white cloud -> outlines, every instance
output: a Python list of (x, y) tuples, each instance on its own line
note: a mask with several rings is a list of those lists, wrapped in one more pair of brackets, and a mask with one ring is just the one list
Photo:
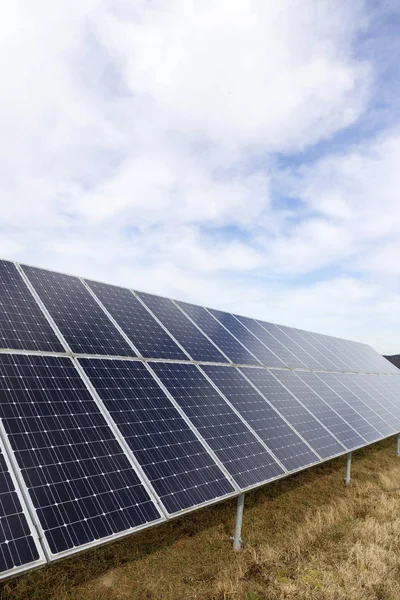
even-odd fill
[[(278, 165), (284, 155), (292, 157), (343, 130), (366, 114), (373, 85), (374, 65), (356, 56), (356, 36), (369, 28), (367, 9), (363, 2), (231, 0), (130, 2), (102, 0), (14, 2), (0, 6), (0, 125), (3, 137), (0, 146), (0, 253), (6, 257), (201, 302), (291, 324), (362, 339), (396, 349), (390, 313), (395, 320), (397, 292), (391, 278), (398, 271), (390, 252), (400, 228), (400, 215), (397, 202), (399, 137), (394, 133), (328, 158), (313, 160), (307, 168), (282, 172)], [(283, 196), (288, 192), (302, 201), (293, 209)], [(314, 271), (333, 268), (332, 276), (324, 272), (316, 282)], [(366, 315), (378, 323), (366, 333)]]

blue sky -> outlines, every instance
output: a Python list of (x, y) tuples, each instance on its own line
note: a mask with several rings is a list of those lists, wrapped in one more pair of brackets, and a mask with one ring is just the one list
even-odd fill
[(0, 256), (291, 325), (363, 341), (386, 353), (400, 352), (400, 200), (400, 118), (399, 21), (397, 1), (385, 2), (384, 8), (372, 2), (232, 0), (172, 1), (82, 0), (78, 2), (4, 2), (0, 9), (1, 72), (0, 121), (2, 134), (0, 169)]

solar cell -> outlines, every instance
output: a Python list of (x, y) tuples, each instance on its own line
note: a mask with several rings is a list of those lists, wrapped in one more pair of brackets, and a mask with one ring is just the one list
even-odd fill
[(367, 442), (374, 442), (381, 438), (380, 433), (371, 425), (348, 403), (337, 393), (332, 389), (320, 378), (315, 373), (308, 371), (298, 371), (297, 375), (319, 395), (323, 398), (325, 402), (340, 414), (358, 433)]
[(234, 336), (245, 346), (250, 349), (253, 355), (257, 357), (262, 364), (266, 366), (274, 366), (281, 367), (285, 364), (268, 348), (248, 329), (233, 316), (232, 314), (212, 309), (205, 309), (215, 318)]
[(370, 374), (358, 374), (357, 381), (358, 385), (375, 398), (381, 404), (391, 412), (395, 417), (395, 422), (391, 423), (392, 425), (396, 424), (400, 432), (400, 411), (399, 394), (394, 395), (390, 387), (386, 383), (386, 381), (391, 378)]
[[(322, 364), (314, 358), (289, 335), (290, 328), (258, 320), (258, 322), (267, 332), (273, 336), (295, 356), (299, 360), (308, 368), (315, 369), (323, 369)], [(294, 362), (293, 365), (288, 366), (294, 366)]]
[(35, 567), (45, 562), (43, 554), (37, 541), (37, 535), (32, 533), (33, 525), (27, 515), (27, 508), (22, 506), (22, 502), (17, 491), (16, 483), (13, 478), (10, 467), (5, 457), (4, 451), (0, 447), (0, 579)]
[(343, 351), (347, 358), (348, 361), (349, 356), (355, 365), (354, 372), (369, 372), (371, 369), (371, 367), (368, 360), (365, 360), (365, 357), (360, 350), (360, 344), (346, 340), (338, 339), (335, 338), (334, 342), (336, 345), (339, 351)]
[(79, 278), (32, 267), (22, 266), (25, 272), (43, 303), (61, 332), (72, 351), (76, 353), (110, 355), (133, 356), (135, 353), (85, 287)]
[(343, 447), (316, 419), (278, 380), (271, 372), (264, 369), (258, 369), (247, 367), (239, 368), (245, 375), (269, 401), (285, 418), (320, 457), (324, 459), (343, 453)]
[(159, 363), (154, 362), (151, 367), (169, 392), (182, 409), (232, 477), (242, 489), (270, 480), (282, 475), (284, 471), (267, 450), (257, 439), (234, 411), (195, 365), (189, 364)]
[(171, 300), (157, 296), (140, 292), (136, 292), (137, 295), (160, 321), (190, 356), (193, 360), (225, 363), (229, 362), (227, 359), (182, 312)]
[(292, 328), (281, 326), (278, 327), (311, 357), (311, 361), (307, 358), (307, 366), (312, 369), (324, 369), (333, 371), (338, 370), (337, 364), (331, 361), (327, 352), (322, 352), (315, 343), (311, 335), (307, 332)]
[(372, 426), (377, 430), (382, 437), (389, 435), (392, 429), (372, 408), (357, 395), (351, 392), (349, 388), (345, 384), (345, 379), (346, 375), (342, 373), (338, 374), (324, 372), (315, 374), (335, 392), (349, 404)]
[(224, 474), (160, 387), (143, 363), (134, 361), (91, 359), (81, 359), (80, 362), (91, 382), (168, 512), (172, 514), (225, 496), (235, 491)]
[(80, 548), (113, 538), (159, 520), (160, 514), (70, 359), (66, 357), (14, 355), (2, 354), (0, 358), (0, 416), (42, 529), (51, 554), (70, 553)]
[(392, 405), (396, 407), (396, 410), (400, 412), (400, 405), (399, 401), (400, 393), (400, 376), (392, 377), (394, 376), (361, 375), (369, 384), (372, 387), (389, 398), (392, 403)]
[(362, 386), (362, 382), (357, 374), (343, 374), (343, 382), (349, 390), (360, 398), (386, 422), (391, 429), (387, 431), (389, 436), (391, 430), (392, 434), (400, 428), (400, 422), (396, 417), (393, 412), (391, 412), (386, 402), (379, 401), (375, 398), (376, 394), (366, 391), (365, 386)]
[(318, 457), (293, 429), (267, 401), (245, 378), (238, 370), (221, 366), (205, 365), (200, 367), (217, 386), (241, 415), (266, 444), (278, 459), (288, 471), (303, 468), (319, 461)]
[(384, 378), (386, 380), (385, 387), (384, 386), (385, 391), (390, 392), (395, 403), (398, 405), (400, 396), (400, 376), (394, 376), (396, 377), (390, 376), (391, 377), (388, 376)]
[(389, 361), (388, 361), (382, 356), (366, 344), (359, 344), (361, 350), (363, 355), (368, 362), (372, 372), (381, 373), (389, 373), (398, 374), (398, 369)]
[(337, 370), (342, 371), (352, 371), (357, 372), (359, 369), (357, 362), (354, 358), (352, 360), (351, 352), (344, 346), (340, 344), (340, 340), (331, 336), (322, 335), (316, 334), (312, 334), (314, 339), (318, 338), (323, 345), (327, 355), (329, 351), (335, 358), (335, 361), (339, 363), (340, 368)]
[(14, 264), (7, 261), (0, 261), (0, 347), (10, 349), (63, 352), (64, 349)]
[(295, 368), (304, 368), (305, 364), (299, 359), (269, 332), (258, 323), (255, 319), (234, 315), (235, 318), (248, 329), (271, 351), (281, 360), (284, 366)]
[(331, 370), (340, 371), (344, 371), (349, 370), (349, 367), (334, 351), (329, 343), (329, 336), (322, 335), (322, 334), (307, 332), (310, 342), (333, 364), (335, 368)]
[(281, 370), (274, 373), (278, 379), (335, 437), (347, 450), (351, 450), (364, 445), (366, 443), (347, 422), (342, 417), (339, 413), (330, 406), (316, 393), (293, 371)]
[(247, 364), (260, 365), (260, 362), (215, 319), (210, 314), (205, 308), (182, 302), (177, 302), (177, 304), (218, 347), (233, 363), (240, 364)]
[(88, 285), (132, 342), (143, 357), (185, 360), (187, 357), (167, 332), (161, 326), (129, 289), (86, 280), (86, 284)]

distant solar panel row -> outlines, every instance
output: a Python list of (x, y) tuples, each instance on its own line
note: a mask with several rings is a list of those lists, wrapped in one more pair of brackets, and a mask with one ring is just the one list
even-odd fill
[[(400, 430), (400, 377), (379, 374), (399, 371), (367, 346), (277, 325), (109, 285), (0, 261), (0, 432), (17, 473), (13, 477), (4, 454), (0, 458), (0, 491), (0, 521), (5, 535), (0, 540), (0, 567), (5, 575), (42, 563), (45, 555), (52, 560), (158, 523), (167, 518), (222, 499), (392, 435)], [(32, 521), (36, 523), (42, 539), (40, 546)]]

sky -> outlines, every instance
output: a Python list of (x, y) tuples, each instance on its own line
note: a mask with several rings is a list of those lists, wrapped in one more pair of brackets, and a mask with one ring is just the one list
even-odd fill
[(400, 89), (398, 1), (288, 0), (66, 0), (9, 1), (0, 4), (0, 257), (83, 276), (262, 319), (369, 343), (381, 353), (400, 353)]

